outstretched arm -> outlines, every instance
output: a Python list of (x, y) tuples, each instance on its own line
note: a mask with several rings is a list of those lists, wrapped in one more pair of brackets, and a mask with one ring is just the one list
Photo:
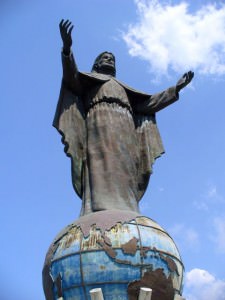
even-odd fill
[(74, 26), (71, 24), (73, 23), (68, 20), (65, 21), (62, 19), (59, 25), (60, 33), (62, 40), (63, 44), (62, 55), (63, 77), (63, 81), (66, 86), (76, 94), (80, 94), (81, 90), (81, 87), (78, 76), (78, 70), (71, 50), (72, 44), (72, 31)]
[(144, 114), (151, 114), (155, 113), (159, 111), (178, 100), (179, 98), (179, 91), (189, 84), (194, 76), (194, 72), (190, 71), (186, 73), (178, 80), (176, 86), (168, 88), (168, 89), (162, 92), (153, 95), (148, 99), (142, 102), (137, 103), (136, 108), (136, 112)]

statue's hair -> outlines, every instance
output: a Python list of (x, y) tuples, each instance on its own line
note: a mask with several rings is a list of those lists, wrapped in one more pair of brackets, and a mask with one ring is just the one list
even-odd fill
[[(115, 61), (115, 57), (113, 53), (107, 51), (103, 51), (105, 52), (100, 53), (95, 60), (93, 66), (92, 65), (92, 70), (90, 71), (94, 72), (93, 71), (97, 72), (99, 71), (98, 69), (98, 65), (99, 61), (101, 58), (105, 53), (110, 54), (113, 56), (114, 61)], [(114, 72), (113, 74), (115, 77), (116, 73), (116, 68), (114, 68)]]

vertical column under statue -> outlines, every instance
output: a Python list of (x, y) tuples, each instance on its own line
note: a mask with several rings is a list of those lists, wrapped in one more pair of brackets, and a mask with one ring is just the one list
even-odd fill
[(45, 294), (47, 300), (55, 300), (61, 297), (65, 300), (78, 299), (90, 299), (89, 291), (94, 288), (101, 288), (105, 299), (133, 300), (138, 298), (140, 287), (148, 287), (152, 289), (152, 300), (173, 300), (176, 295), (181, 295), (184, 269), (177, 247), (166, 231), (154, 221), (140, 213), (138, 204), (147, 188), (154, 161), (164, 152), (155, 117), (157, 112), (178, 100), (180, 90), (190, 83), (194, 75), (191, 71), (185, 73), (176, 85), (154, 95), (149, 95), (133, 89), (116, 79), (115, 56), (109, 52), (103, 52), (96, 59), (90, 73), (86, 73), (78, 71), (71, 49), (73, 24), (68, 20), (62, 20), (59, 25), (63, 44), (62, 55), (63, 75), (60, 95), (53, 124), (62, 136), (66, 154), (71, 158), (72, 170), (72, 182), (75, 191), (82, 201), (82, 206), (80, 218), (64, 229), (54, 240), (47, 253), (43, 271), (43, 283)]

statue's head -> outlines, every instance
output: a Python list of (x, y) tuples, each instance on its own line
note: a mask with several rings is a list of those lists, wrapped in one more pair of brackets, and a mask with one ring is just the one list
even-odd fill
[(99, 54), (95, 60), (95, 61), (92, 68), (92, 72), (95, 72), (110, 75), (115, 76), (116, 74), (115, 61), (115, 57), (112, 53), (108, 52), (104, 52), (100, 54)]

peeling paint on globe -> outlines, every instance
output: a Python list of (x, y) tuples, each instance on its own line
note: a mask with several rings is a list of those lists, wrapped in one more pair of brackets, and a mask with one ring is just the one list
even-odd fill
[(65, 300), (70, 300), (75, 299), (79, 300), (90, 299), (89, 290), (96, 288), (101, 287), (105, 299), (110, 300), (131, 300), (138, 299), (138, 294), (141, 286), (150, 287), (153, 291), (151, 300), (173, 300), (175, 294), (181, 294), (182, 290), (184, 267), (178, 250), (173, 240), (165, 230), (150, 218), (128, 211), (109, 210), (92, 213), (82, 217), (65, 228), (56, 238), (51, 245), (47, 254), (43, 271), (43, 284), (47, 300), (55, 300), (61, 297)]

